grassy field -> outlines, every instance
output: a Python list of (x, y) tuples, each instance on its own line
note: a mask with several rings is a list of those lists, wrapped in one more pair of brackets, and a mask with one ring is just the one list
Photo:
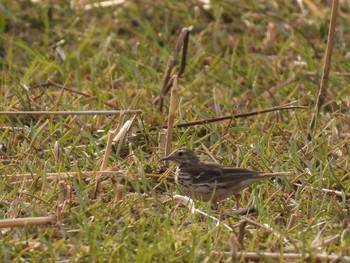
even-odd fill
[[(120, 184), (114, 175), (102, 175), (99, 196), (94, 198), (96, 173), (85, 175), (85, 171), (100, 171), (106, 150), (108, 131), (118, 129), (134, 116), (125, 114), (109, 116), (102, 115), (36, 116), (4, 114), (0, 116), (0, 143), (8, 147), (0, 164), (0, 219), (53, 216), (56, 221), (50, 225), (1, 228), (0, 241), (0, 262), (220, 262), (252, 260), (252, 253), (262, 254), (260, 261), (321, 262), (321, 256), (340, 257), (333, 262), (349, 262), (350, 247), (349, 172), (350, 130), (349, 41), (350, 37), (349, 4), (345, 1), (340, 4), (326, 103), (321, 111), (314, 130), (310, 132), (310, 124), (320, 85), (331, 10), (328, 1), (278, 1), (214, 1), (207, 7), (199, 1), (127, 1), (123, 4), (104, 8), (100, 7), (74, 6), (68, 1), (42, 1), (35, 3), (24, 1), (4, 1), (0, 3), (0, 111), (42, 111), (143, 110), (134, 119), (125, 140), (112, 146), (107, 166), (123, 172), (128, 188), (119, 201)], [(278, 111), (247, 117), (174, 129), (172, 148), (187, 147), (195, 150), (203, 160), (269, 172), (293, 172), (291, 177), (259, 182), (242, 192), (241, 207), (255, 206), (257, 213), (241, 216), (234, 215), (237, 200), (233, 197), (224, 201), (215, 210), (208, 204), (196, 200), (195, 206), (204, 213), (194, 212), (173, 198), (176, 188), (170, 176), (175, 169), (166, 169), (164, 163), (159, 161), (164, 152), (159, 139), (168, 118), (169, 94), (165, 97), (163, 111), (154, 100), (160, 95), (168, 62), (183, 27), (192, 27), (188, 43), (187, 62), (184, 72), (178, 79), (175, 118), (175, 124), (261, 110), (287, 104), (304, 108)], [(77, 172), (76, 176), (48, 176), (48, 173)], [(179, 69), (181, 54), (178, 55), (172, 75)], [(30, 174), (16, 180), (21, 174)]]

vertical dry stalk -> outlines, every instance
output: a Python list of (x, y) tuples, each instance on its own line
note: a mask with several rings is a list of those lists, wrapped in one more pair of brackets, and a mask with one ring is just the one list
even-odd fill
[[(121, 123), (124, 117), (124, 112), (121, 112), (120, 119), (121, 120), (118, 125), (116, 129), (108, 132), (107, 141), (107, 143), (105, 153), (101, 167), (100, 171), (104, 171), (107, 167), (109, 157), (112, 145), (113, 139), (116, 135), (118, 130), (119, 130)], [(95, 183), (94, 192), (93, 198), (96, 199), (99, 194), (100, 190), (100, 186), (101, 174), (97, 174), (95, 179)], [(101, 169), (105, 168), (104, 169), (104, 170)]]
[[(118, 144), (118, 150), (117, 154), (118, 154), (120, 147), (120, 146), (125, 139), (126, 136), (128, 132), (136, 117), (136, 114), (132, 119), (125, 122), (123, 126), (119, 129), (118, 133), (117, 134), (117, 129), (112, 131), (109, 131), (105, 153), (102, 164), (100, 170), (101, 171), (105, 171), (107, 168), (109, 158), (113, 142), (117, 142)], [(96, 199), (99, 194), (100, 190), (100, 186), (101, 174), (97, 174), (95, 182), (94, 199), (95, 197)]]
[(324, 103), (326, 97), (328, 85), (328, 81), (330, 65), (333, 47), (334, 45), (334, 35), (335, 31), (339, 0), (333, 0), (331, 17), (328, 35), (328, 39), (323, 70), (321, 82), (317, 101), (313, 115), (310, 125), (310, 133), (312, 133), (316, 125), (316, 124), (320, 110)]
[(125, 186), (123, 184), (119, 183), (117, 183), (116, 186), (116, 195), (114, 201), (116, 203), (122, 200), (123, 199), (123, 195), (125, 191)]
[(125, 140), (125, 138), (128, 132), (136, 117), (136, 115), (134, 115), (134, 117), (130, 120), (126, 121), (124, 124), (120, 129), (118, 133), (113, 140), (113, 142), (117, 142), (118, 144), (117, 150), (117, 154), (118, 156), (122, 145)]
[(176, 104), (177, 83), (177, 76), (176, 74), (173, 78), (173, 86), (171, 90), (170, 100), (169, 111), (168, 119), (166, 140), (165, 151), (165, 156), (168, 156), (170, 153), (172, 140), (173, 134), (173, 128), (175, 116)]
[(299, 212), (300, 214), (299, 209), (300, 205), (298, 205), (293, 214), (292, 214), (287, 222), (287, 224), (286, 229), (289, 230), (293, 228), (297, 222), (299, 217)]
[(58, 205), (62, 205), (64, 202), (66, 198), (67, 189), (66, 184), (63, 180), (60, 180), (58, 183), (59, 192), (58, 195), (58, 199), (57, 201)]
[(62, 223), (64, 214), (64, 210), (66, 203), (66, 201), (70, 199), (71, 195), (70, 187), (64, 182), (66, 181), (61, 180), (60, 182), (59, 180), (58, 186), (59, 190), (57, 204), (57, 214), (56, 212), (57, 223)]
[(57, 141), (55, 141), (54, 147), (53, 151), (56, 163), (56, 164), (58, 167), (58, 163), (60, 158), (60, 153), (59, 142)]
[(164, 99), (166, 95), (169, 91), (173, 85), (173, 78), (171, 77), (176, 60), (181, 49), (182, 47), (182, 55), (180, 64), (180, 68), (176, 74), (179, 78), (183, 74), (185, 69), (186, 63), (188, 45), (189, 39), (189, 35), (192, 28), (193, 27), (189, 27), (187, 28), (183, 28), (178, 38), (172, 55), (170, 56), (165, 73), (163, 81), (162, 89), (160, 94), (154, 101), (154, 103), (159, 103), (159, 109), (161, 113), (163, 109)]
[(158, 139), (158, 143), (159, 149), (165, 149), (166, 147), (166, 130), (161, 130), (159, 133)]
[(238, 249), (237, 246), (238, 241), (237, 241), (235, 236), (232, 233), (229, 237), (229, 240), (228, 240), (230, 248), (231, 256), (231, 262), (237, 262), (238, 257), (237, 256)]
[[(136, 117), (136, 115), (130, 120), (126, 121), (124, 125), (122, 126), (120, 130), (116, 136), (113, 141), (118, 143), (117, 151), (117, 155), (119, 155), (122, 143), (123, 143), (128, 132)], [(125, 187), (123, 183), (123, 180), (118, 180), (116, 186), (116, 192), (115, 201), (118, 202), (122, 200), (124, 192), (125, 192)]]
[(245, 228), (248, 223), (246, 220), (243, 220), (239, 225), (238, 237), (238, 241), (242, 248), (244, 248), (244, 240), (245, 232)]
[[(105, 153), (102, 164), (100, 170), (102, 171), (106, 170), (111, 150), (113, 139), (115, 136), (115, 131), (110, 131), (108, 132), (108, 136), (107, 143)], [(100, 192), (100, 187), (101, 175), (99, 174), (97, 174), (95, 180), (94, 196), (92, 197), (95, 199), (97, 198)]]

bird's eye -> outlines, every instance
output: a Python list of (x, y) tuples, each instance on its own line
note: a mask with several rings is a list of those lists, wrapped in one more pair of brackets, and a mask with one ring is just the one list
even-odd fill
[(183, 152), (178, 152), (178, 155), (181, 156), (183, 155)]

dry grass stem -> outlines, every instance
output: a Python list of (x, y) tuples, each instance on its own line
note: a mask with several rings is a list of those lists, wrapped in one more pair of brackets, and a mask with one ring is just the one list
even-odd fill
[(327, 41), (327, 46), (325, 56), (324, 64), (319, 92), (316, 104), (310, 125), (310, 131), (313, 132), (317, 121), (320, 110), (323, 105), (326, 98), (327, 93), (329, 73), (332, 54), (334, 43), (335, 31), (338, 12), (338, 8), (339, 0), (332, 0), (332, 9), (330, 22)]
[(53, 224), (55, 221), (55, 219), (56, 218), (48, 216), (50, 217), (34, 217), (22, 218), (10, 219), (6, 219), (0, 220), (0, 228), (4, 228), (21, 227), (25, 227), (31, 225), (42, 225)]
[[(204, 215), (204, 216), (213, 220), (218, 223), (217, 224), (217, 225), (221, 224), (221, 221), (221, 220), (201, 210), (196, 208), (192, 199), (186, 196), (178, 195), (177, 194), (173, 196), (174, 200), (176, 200), (180, 201), (180, 203), (186, 206), (190, 210), (192, 214), (198, 213)], [(233, 230), (230, 226), (226, 224), (222, 224), (222, 225), (230, 231), (234, 231)]]
[[(167, 130), (162, 130), (159, 132), (158, 139), (158, 148), (164, 150), (162, 149), (166, 149), (167, 134)], [(164, 151), (164, 155), (165, 157), (165, 153)]]
[(77, 9), (81, 9), (86, 11), (97, 8), (101, 8), (112, 7), (117, 5), (121, 5), (125, 3), (127, 1), (125, 0), (111, 0), (107, 1), (103, 1), (91, 4), (77, 4), (76, 7)]
[[(84, 171), (80, 172), (69, 172), (49, 173), (45, 173), (45, 177), (47, 178), (51, 177), (58, 177), (63, 179), (71, 177), (76, 177), (79, 175), (89, 176), (94, 175), (100, 174), (101, 175), (111, 175), (119, 177), (124, 177), (125, 171)], [(23, 173), (25, 174), (17, 174), (13, 175), (7, 174), (1, 174), (2, 178), (12, 181), (16, 181), (26, 179), (30, 179), (38, 177), (39, 177), (43, 174), (27, 173)]]
[(189, 28), (183, 28), (177, 40), (177, 42), (173, 51), (173, 53), (170, 57), (167, 65), (166, 72), (164, 76), (162, 89), (160, 95), (154, 101), (154, 103), (159, 103), (159, 109), (161, 113), (163, 109), (164, 99), (166, 95), (169, 91), (173, 85), (173, 80), (174, 80), (171, 75), (175, 66), (175, 63), (181, 48), (182, 46), (182, 58), (180, 63), (180, 67), (177, 73), (176, 72), (177, 77), (181, 77), (185, 69), (186, 63), (187, 51), (188, 47), (189, 35), (192, 28), (188, 27)]
[(57, 202), (57, 214), (56, 212), (57, 223), (62, 223), (64, 218), (64, 211), (67, 200), (70, 200), (71, 196), (71, 189), (70, 187), (65, 181), (61, 180), (60, 182), (59, 180), (58, 186), (59, 190)]
[(11, 116), (27, 115), (34, 116), (42, 116), (47, 115), (51, 116), (56, 115), (62, 116), (79, 115), (119, 115), (122, 113), (128, 115), (138, 114), (142, 114), (143, 110), (100, 110), (102, 111), (97, 110), (93, 110), (91, 111), (0, 111), (0, 115)]
[[(49, 173), (45, 173), (46, 178), (54, 178), (58, 177), (62, 179), (68, 178), (71, 177), (76, 177), (79, 175), (88, 176), (100, 174), (101, 175), (112, 175), (119, 178), (126, 178), (125, 175), (126, 171), (125, 170), (115, 171), (110, 170), (107, 170), (103, 171), (92, 171), (70, 172)], [(26, 173), (22, 174), (13, 175), (7, 174), (1, 174), (2, 178), (7, 179), (5, 180), (15, 181), (34, 178), (41, 176), (42, 174), (29, 173)], [(156, 174), (146, 173), (145, 176), (148, 177), (160, 178), (163, 176), (160, 174)], [(140, 174), (136, 173), (132, 175), (135, 176), (140, 176), (138, 175)]]
[[(245, 220), (246, 222), (259, 227), (269, 231), (270, 232), (274, 234), (277, 238), (282, 239), (283, 239), (285, 243), (290, 243), (290, 242), (287, 238), (283, 236), (271, 227), (269, 224), (265, 223), (261, 224), (248, 218), (244, 218), (244, 222)], [(244, 225), (243, 230), (245, 226), (246, 225)]]
[[(120, 144), (124, 141), (125, 137), (131, 126), (135, 118), (135, 115), (134, 118), (131, 120), (126, 121), (122, 127), (120, 128), (118, 132), (117, 131), (118, 129), (111, 131), (108, 132), (108, 136), (104, 157), (101, 166), (100, 170), (102, 171), (106, 170), (108, 165), (110, 153), (112, 148), (112, 143), (117, 141), (118, 145), (118, 149), (120, 149)], [(97, 175), (96, 178), (95, 182), (94, 199), (95, 197), (96, 199), (99, 194), (100, 190), (100, 179), (101, 175)], [(122, 117), (123, 115), (125, 113), (122, 113)]]
[(307, 188), (318, 191), (321, 191), (328, 194), (333, 194), (337, 196), (337, 197), (344, 198), (345, 196), (345, 200), (347, 198), (350, 198), (350, 193), (348, 193), (340, 191), (334, 190), (323, 188), (321, 189), (313, 187), (310, 186), (297, 183), (292, 184), (298, 187), (302, 187)]
[(320, 254), (308, 255), (310, 254), (292, 253), (274, 253), (264, 252), (260, 253), (252, 252), (248, 252), (242, 251), (244, 252), (237, 252), (237, 255), (238, 259), (251, 260), (249, 261), (261, 262), (264, 258), (265, 257), (269, 258), (273, 260), (279, 260), (283, 259), (285, 261), (299, 262), (302, 260), (307, 260), (308, 261), (312, 259), (316, 260), (318, 262), (320, 261), (325, 262), (323, 261), (330, 262), (334, 260), (334, 261), (338, 262), (342, 260), (346, 260), (346, 261), (350, 260), (350, 258), (346, 256), (342, 257), (343, 256), (334, 255)]
[[(258, 115), (265, 113), (284, 110), (303, 109), (307, 109), (307, 107), (299, 106), (278, 106), (276, 107), (275, 107), (264, 110), (245, 113), (234, 114), (229, 116), (225, 116), (213, 118), (211, 118), (195, 121), (184, 123), (182, 123), (174, 125), (174, 127), (179, 128), (183, 128), (188, 127), (205, 124), (222, 121), (235, 119), (236, 118), (243, 118)], [(167, 126), (163, 126), (162, 128), (167, 128)]]
[[(31, 219), (18, 219), (23, 229), (1, 228), (0, 262), (25, 261), (76, 262), (117, 260), (123, 262), (227, 262), (234, 261), (307, 262), (346, 261), (349, 254), (350, 196), (349, 158), (350, 118), (349, 53), (345, 45), (350, 38), (347, 1), (323, 1), (301, 0), (292, 4), (287, 1), (232, 1), (135, 1), (111, 0), (33, 1), (4, 1), (0, 8), (0, 81), (0, 219), (40, 216), (51, 216), (45, 221), (54, 223), (42, 227), (30, 226)], [(206, 155), (204, 159), (222, 164), (257, 171), (276, 177), (275, 171), (287, 172), (277, 188), (273, 179), (257, 183), (219, 203), (209, 203), (171, 194), (180, 190), (174, 179), (174, 165), (159, 160), (176, 146), (189, 148)], [(212, 181), (210, 191), (218, 191), (215, 178), (221, 174), (213, 168), (213, 174), (196, 174), (200, 170), (188, 168), (194, 181), (184, 179), (184, 183), (198, 183), (198, 191), (205, 191)], [(315, 120), (311, 131), (311, 120), (314, 114)]]
[(177, 77), (175, 74), (173, 83), (173, 87), (171, 90), (170, 103), (169, 107), (169, 111), (167, 129), (166, 139), (165, 152), (165, 156), (167, 156), (169, 155), (171, 150), (171, 146), (173, 135), (173, 128), (175, 117), (176, 104), (177, 84)]
[[(94, 99), (94, 97), (93, 96), (80, 91), (74, 88), (69, 87), (65, 85), (60, 84), (50, 80), (44, 83), (34, 84), (33, 84), (26, 89), (31, 90), (39, 88), (44, 88), (53, 87), (61, 89), (69, 92), (75, 94), (82, 96), (86, 98)], [(103, 102), (103, 104), (110, 107), (114, 109), (116, 108), (116, 106), (112, 104), (107, 102)], [(11, 98), (16, 95), (12, 94), (6, 97), (9, 99)]]

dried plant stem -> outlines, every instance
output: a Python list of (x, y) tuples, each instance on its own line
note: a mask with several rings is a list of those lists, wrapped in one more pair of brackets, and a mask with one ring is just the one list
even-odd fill
[[(281, 259), (290, 262), (300, 262), (301, 260), (306, 261), (304, 260), (309, 261), (313, 259), (317, 262), (322, 261), (329, 262), (334, 260), (334, 262), (339, 262), (342, 260), (340, 259), (346, 260), (350, 260), (350, 257), (344, 256), (335, 255), (319, 254), (309, 255), (311, 254), (295, 253), (274, 253), (264, 252), (260, 253), (252, 252), (248, 252), (242, 251), (244, 252), (237, 252), (236, 255), (239, 259), (249, 260), (259, 262), (265, 258), (263, 257), (269, 257), (267, 258), (278, 260), (279, 263)], [(232, 252), (226, 252), (228, 253), (226, 254), (230, 253)], [(338, 260), (340, 261), (335, 261)]]
[[(125, 174), (126, 172), (125, 170), (117, 171), (108, 170), (104, 171), (93, 171), (71, 172), (49, 173), (45, 174), (46, 178), (54, 178), (58, 177), (62, 179), (68, 178), (71, 177), (76, 177), (79, 175), (88, 176), (100, 174), (101, 175), (112, 175), (116, 177), (122, 178), (126, 178)], [(42, 174), (25, 173), (23, 174), (11, 175), (5, 174), (1, 175), (1, 178), (6, 179), (12, 181), (21, 181), (27, 179), (33, 179), (38, 177)], [(144, 174), (145, 177), (151, 177), (160, 178), (163, 176), (160, 174)], [(139, 176), (138, 172), (132, 176)]]
[(316, 124), (320, 110), (324, 103), (327, 93), (329, 73), (332, 53), (333, 48), (334, 44), (334, 38), (338, 8), (339, 0), (333, 0), (331, 17), (328, 35), (327, 47), (326, 49), (324, 65), (323, 70), (322, 77), (317, 100), (312, 119), (310, 125), (310, 132), (312, 133), (316, 125)]
[[(283, 110), (298, 109), (305, 109), (308, 107), (298, 106), (278, 106), (276, 107), (270, 108), (265, 110), (249, 112), (245, 113), (234, 114), (234, 115), (211, 118), (195, 121), (185, 123), (181, 123), (176, 125), (174, 125), (174, 127), (179, 128), (183, 128), (192, 126), (205, 124), (214, 122), (218, 122), (227, 120), (231, 120), (237, 118), (241, 118), (253, 116), (265, 113)], [(161, 128), (168, 128), (168, 126), (164, 126)]]
[(178, 195), (177, 194), (173, 196), (174, 200), (176, 200), (180, 201), (180, 203), (186, 206), (190, 210), (192, 214), (198, 213), (204, 215), (204, 216), (213, 220), (217, 222), (217, 225), (221, 224), (230, 231), (234, 231), (233, 230), (229, 225), (225, 224), (222, 223), (221, 220), (201, 210), (196, 208), (192, 199), (186, 196)]
[(169, 111), (167, 129), (166, 139), (165, 152), (165, 156), (167, 156), (169, 155), (171, 150), (171, 146), (173, 134), (173, 126), (175, 118), (176, 103), (177, 83), (177, 75), (175, 75), (173, 79), (173, 87), (171, 90), (170, 103), (169, 107)]
[[(87, 176), (99, 174), (104, 175), (113, 175), (117, 176), (124, 177), (123, 174), (126, 172), (120, 171), (85, 171), (80, 172), (68, 172), (50, 173), (46, 173), (45, 176), (48, 177), (58, 177), (63, 178), (76, 177), (79, 175), (83, 175)], [(6, 174), (2, 174), (1, 177), (4, 178), (15, 181), (18, 180), (35, 178), (42, 175), (42, 174), (29, 173), (26, 173), (22, 174), (12, 175)]]
[(166, 131), (162, 130), (160, 130), (158, 138), (158, 145), (159, 149), (165, 149), (166, 147), (166, 138), (167, 136)]
[(243, 220), (239, 225), (238, 231), (238, 235), (237, 239), (239, 243), (243, 248), (244, 246), (244, 240), (245, 232), (245, 228), (248, 223), (246, 220)]
[(240, 223), (238, 224), (239, 228), (239, 242), (243, 242), (241, 243), (243, 246), (244, 229), (247, 224), (248, 223), (264, 229), (274, 234), (277, 238), (282, 239), (282, 237), (285, 243), (289, 243), (290, 242), (286, 237), (279, 233), (275, 230), (269, 225), (267, 223), (261, 224), (252, 220), (248, 218), (244, 218), (244, 220)]
[[(110, 154), (112, 146), (113, 141), (120, 143), (119, 144), (124, 141), (125, 137), (131, 126), (135, 118), (135, 115), (134, 118), (131, 120), (126, 121), (123, 126), (119, 129), (118, 134), (117, 131), (118, 129), (111, 131), (109, 131), (105, 153), (102, 164), (100, 170), (103, 171), (107, 169)], [(101, 175), (97, 175), (96, 178), (95, 182), (94, 197), (96, 199), (99, 194), (100, 190), (100, 183)]]
[(64, 210), (68, 199), (69, 201), (71, 197), (71, 189), (69, 185), (63, 180), (60, 180), (58, 184), (59, 191), (58, 195), (57, 204), (56, 215), (57, 223), (60, 224), (63, 222), (64, 216)]
[[(127, 121), (120, 130), (116, 137), (115, 137), (114, 141), (117, 141), (118, 143), (117, 151), (117, 155), (119, 155), (122, 143), (125, 139), (126, 135), (134, 121), (136, 117), (136, 114), (132, 119), (132, 120)], [(116, 187), (116, 191), (115, 202), (120, 202), (118, 201), (122, 200), (124, 192), (125, 192), (125, 186), (119, 181), (118, 180)]]
[(314, 190), (321, 191), (328, 194), (333, 194), (337, 196), (337, 197), (344, 198), (350, 198), (350, 193), (346, 193), (344, 190), (344, 192), (330, 189), (322, 188), (321, 189), (313, 187), (310, 186), (297, 183), (292, 184), (299, 187), (305, 187)]
[(55, 218), (53, 217), (31, 217), (27, 218), (22, 218), (8, 219), (0, 220), (0, 228), (4, 228), (21, 227), (25, 227), (29, 225), (42, 225), (51, 224), (55, 222)]
[[(55, 87), (60, 89), (65, 90), (74, 94), (80, 95), (87, 98), (94, 99), (95, 97), (91, 95), (84, 93), (74, 88), (68, 87), (62, 84), (60, 84), (50, 80), (47, 81), (47, 82), (36, 84), (29, 86), (28, 89), (30, 90), (38, 88), (42, 88)], [(112, 108), (116, 108), (116, 105), (111, 104), (106, 102), (102, 103)], [(13, 93), (6, 98), (11, 98), (15, 95)]]
[(125, 0), (110, 0), (106, 1), (102, 1), (90, 4), (84, 4), (86, 3), (76, 5), (77, 9), (87, 10), (91, 10), (91, 9), (104, 7), (105, 8), (118, 5), (124, 4), (127, 1)]
[(191, 27), (187, 27), (189, 28), (183, 28), (177, 40), (173, 53), (170, 57), (167, 66), (163, 81), (162, 89), (160, 94), (154, 101), (154, 103), (159, 103), (159, 109), (161, 113), (163, 109), (164, 99), (166, 95), (169, 91), (173, 85), (173, 80), (174, 80), (171, 76), (174, 66), (175, 68), (175, 63), (182, 46), (182, 56), (180, 64), (180, 68), (176, 74), (179, 78), (183, 74), (185, 69), (188, 45), (190, 30), (191, 32)]
[(97, 110), (93, 111), (0, 111), (0, 116), (3, 115), (9, 116), (28, 115), (34, 116), (51, 115), (49, 116), (56, 115), (64, 116), (75, 115), (119, 115), (123, 113), (124, 114), (140, 114), (144, 111), (140, 110), (110, 110), (102, 111)]
[(125, 140), (126, 136), (135, 120), (136, 116), (135, 114), (132, 119), (125, 122), (123, 126), (120, 129), (118, 133), (113, 140), (113, 142), (117, 143), (117, 149), (116, 153), (119, 157), (120, 150), (122, 145)]
[(117, 133), (113, 131), (109, 131), (108, 134), (107, 144), (106, 145), (105, 152), (102, 163), (100, 169), (102, 171), (106, 170), (108, 165), (108, 162), (112, 146), (113, 140), (115, 138), (116, 134)]

